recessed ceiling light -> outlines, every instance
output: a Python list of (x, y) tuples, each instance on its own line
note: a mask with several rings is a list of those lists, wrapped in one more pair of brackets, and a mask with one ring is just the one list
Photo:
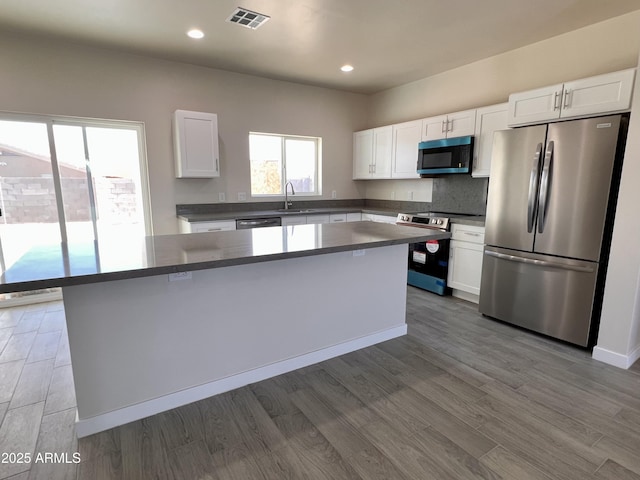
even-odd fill
[(197, 29), (192, 29), (188, 31), (187, 34), (190, 38), (196, 39), (200, 39), (204, 37), (204, 33), (201, 30)]
[(343, 72), (350, 72), (354, 70), (354, 67), (348, 64), (344, 65), (339, 69)]

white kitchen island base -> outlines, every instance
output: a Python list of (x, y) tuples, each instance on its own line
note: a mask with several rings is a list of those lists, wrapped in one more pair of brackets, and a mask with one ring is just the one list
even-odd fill
[(63, 292), (78, 411), (76, 428), (79, 438), (95, 433), (402, 335), (406, 333), (406, 311), (407, 244), (400, 244), (367, 249), (307, 256), (193, 271), (191, 279), (170, 282), (167, 274), (63, 287)]

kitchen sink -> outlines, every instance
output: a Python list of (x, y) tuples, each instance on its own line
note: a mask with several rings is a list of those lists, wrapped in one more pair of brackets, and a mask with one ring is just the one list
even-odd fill
[(307, 213), (315, 211), (314, 209), (299, 209), (291, 208), (289, 209), (280, 209), (276, 210), (279, 212), (298, 213)]

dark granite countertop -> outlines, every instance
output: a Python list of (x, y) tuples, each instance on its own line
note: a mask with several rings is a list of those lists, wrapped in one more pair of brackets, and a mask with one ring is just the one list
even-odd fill
[(361, 207), (354, 207), (350, 208), (340, 207), (335, 208), (316, 208), (302, 209), (280, 210), (259, 210), (231, 212), (180, 214), (178, 217), (191, 223), (199, 222), (242, 219), (265, 218), (275, 217), (294, 216), (300, 215), (305, 216), (328, 214), (354, 213), (363, 211)]
[(333, 224), (314, 224), (219, 232), (168, 235), (132, 238), (111, 238), (83, 244), (65, 243), (36, 246), (25, 254), (0, 277), (0, 293), (4, 293), (108, 281), (238, 265), (408, 243), (412, 243), (434, 239), (450, 238), (450, 234), (427, 229), (364, 221)]

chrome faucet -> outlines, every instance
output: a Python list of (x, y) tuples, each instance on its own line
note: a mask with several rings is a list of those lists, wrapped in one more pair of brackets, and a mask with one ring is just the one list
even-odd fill
[(290, 181), (285, 184), (285, 200), (284, 209), (287, 210), (292, 206), (292, 204), (288, 199), (288, 187), (291, 186), (291, 194), (295, 196), (295, 191), (292, 183)]

